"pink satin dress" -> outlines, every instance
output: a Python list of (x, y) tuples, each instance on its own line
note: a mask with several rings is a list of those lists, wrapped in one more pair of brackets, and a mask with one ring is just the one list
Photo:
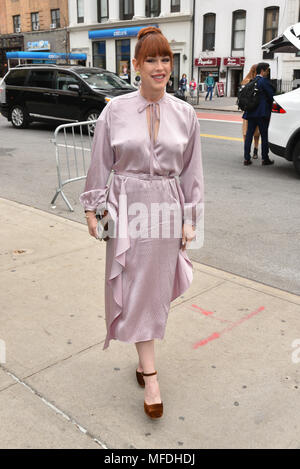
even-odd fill
[[(138, 213), (133, 210), (134, 204), (140, 203), (151, 211), (152, 204), (176, 204), (183, 218), (184, 206), (194, 207), (198, 204), (203, 205), (203, 175), (201, 153), (200, 128), (194, 109), (189, 104), (166, 93), (160, 100), (152, 104), (137, 91), (115, 98), (109, 102), (98, 119), (93, 142), (91, 161), (84, 190), (79, 199), (85, 210), (97, 210), (102, 212), (106, 208), (114, 222), (115, 235), (106, 242), (105, 311), (107, 332), (103, 349), (107, 348), (111, 339), (132, 343), (158, 339), (163, 339), (171, 302), (189, 288), (193, 278), (193, 267), (187, 253), (181, 249), (181, 233), (171, 228), (169, 237), (161, 235), (163, 222), (160, 217), (150, 221), (139, 236), (132, 236), (129, 227)], [(106, 184), (112, 169), (114, 174), (109, 188)], [(147, 116), (150, 109), (151, 122), (150, 133)], [(154, 237), (152, 229), (158, 227), (160, 231)], [(195, 223), (194, 219), (185, 219), (185, 223)], [(159, 126), (155, 136), (158, 121)]]

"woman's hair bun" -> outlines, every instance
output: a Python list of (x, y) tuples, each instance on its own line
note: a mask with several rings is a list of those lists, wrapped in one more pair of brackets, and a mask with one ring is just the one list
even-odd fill
[(139, 32), (137, 37), (138, 39), (139, 40), (143, 38), (149, 34), (161, 34), (162, 36), (162, 31), (158, 28), (153, 26), (149, 26), (151, 27), (142, 28)]
[(138, 40), (135, 47), (135, 53), (134, 57), (139, 65), (143, 64), (147, 57), (165, 56), (169, 56), (171, 59), (171, 64), (173, 68), (173, 53), (171, 49), (167, 38), (163, 35), (162, 30), (158, 28), (153, 26), (148, 26), (140, 30), (138, 34)]

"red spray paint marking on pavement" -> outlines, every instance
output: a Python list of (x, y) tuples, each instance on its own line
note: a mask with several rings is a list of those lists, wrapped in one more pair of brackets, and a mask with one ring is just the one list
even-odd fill
[(233, 324), (233, 322), (228, 320), (223, 319), (215, 317), (214, 314), (214, 312), (207, 311), (200, 307), (194, 304), (191, 304), (192, 308), (195, 309), (200, 312), (205, 316), (209, 316), (213, 317), (213, 319), (220, 321), (220, 322)]
[(203, 314), (206, 316), (213, 315), (213, 312), (207, 311), (206, 311), (200, 307), (194, 304), (193, 303), (192, 307), (197, 309), (198, 310)]
[(225, 333), (230, 331), (241, 324), (247, 321), (261, 312), (265, 310), (265, 307), (262, 306), (256, 310), (239, 320), (234, 323), (230, 326), (226, 328), (219, 332), (215, 332), (210, 336), (208, 338), (204, 339), (199, 342), (195, 344), (194, 343), (193, 349), (196, 349), (207, 344), (208, 343), (218, 338), (219, 338)]
[(233, 324), (222, 331), (220, 332), (223, 333), (228, 332), (232, 330), (232, 329), (236, 327), (255, 316), (260, 312), (264, 311), (265, 309), (265, 307), (260, 307), (255, 311), (249, 314), (243, 318)]
[(212, 335), (207, 338), (202, 340), (198, 343), (193, 346), (194, 349), (199, 348), (197, 347), (203, 346), (212, 341), (220, 337), (220, 334), (216, 332), (215, 331)]

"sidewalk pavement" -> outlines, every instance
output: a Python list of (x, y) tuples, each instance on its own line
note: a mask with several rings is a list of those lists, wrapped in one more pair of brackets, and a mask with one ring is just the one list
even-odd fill
[(193, 102), (188, 98), (189, 101), (193, 106), (196, 110), (202, 109), (201, 110), (217, 111), (234, 112), (239, 112), (242, 116), (242, 111), (239, 110), (236, 104), (237, 98), (235, 97), (220, 97), (214, 96), (212, 101), (205, 101), (205, 95), (201, 95), (199, 99), (199, 104), (194, 105)]
[(151, 421), (143, 412), (143, 391), (136, 383), (135, 372), (137, 357), (134, 345), (113, 341), (106, 351), (102, 350), (105, 336), (104, 295), (105, 243), (89, 238), (86, 226), (18, 203), (0, 199), (1, 225), (0, 273), (1, 291), (0, 356), (4, 362), (3, 341), (6, 347), (6, 361), (0, 367), (0, 448), (149, 448), (153, 449), (226, 448), (300, 448), (300, 409), (299, 405), (300, 379), (300, 352), (291, 345), (300, 335), (299, 317), (300, 297), (194, 262), (194, 282), (187, 292), (171, 304), (166, 335), (163, 341), (156, 341), (157, 368), (165, 412), (161, 421)]

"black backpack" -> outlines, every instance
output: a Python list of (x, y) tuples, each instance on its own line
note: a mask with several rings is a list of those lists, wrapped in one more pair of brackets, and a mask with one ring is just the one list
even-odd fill
[(260, 100), (260, 91), (258, 88), (258, 80), (259, 79), (255, 78), (245, 85), (240, 85), (238, 90), (237, 103), (238, 107), (243, 111), (249, 111), (249, 112), (253, 111), (258, 107)]
[(174, 96), (184, 101), (187, 101), (187, 99), (185, 95), (184, 94), (184, 93), (180, 87), (174, 94)]

